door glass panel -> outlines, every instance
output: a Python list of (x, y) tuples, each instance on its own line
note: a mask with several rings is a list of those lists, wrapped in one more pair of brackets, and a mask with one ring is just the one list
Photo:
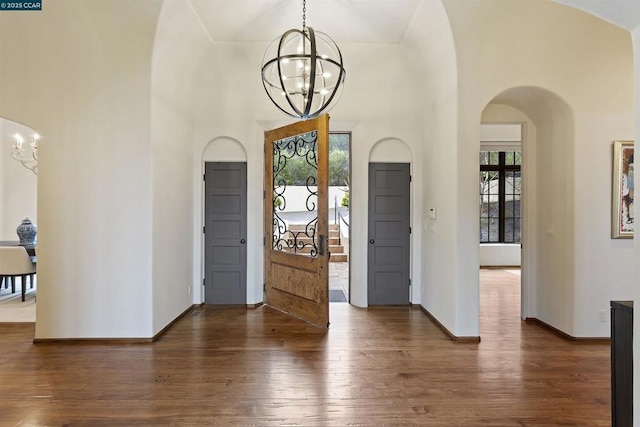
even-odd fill
[(318, 187), (317, 130), (302, 134), (278, 140), (273, 142), (273, 233), (272, 246), (273, 250), (290, 253), (303, 256), (316, 257), (318, 253), (318, 243), (316, 234), (318, 219)]

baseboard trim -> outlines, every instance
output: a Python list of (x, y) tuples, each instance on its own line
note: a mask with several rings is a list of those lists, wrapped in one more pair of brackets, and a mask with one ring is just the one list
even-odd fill
[(486, 266), (480, 265), (479, 268), (482, 269), (494, 270), (513, 269), (521, 269), (521, 265), (494, 265)]
[(528, 323), (533, 323), (537, 324), (542, 327), (549, 330), (557, 335), (562, 338), (567, 340), (576, 342), (595, 343), (610, 343), (611, 339), (607, 337), (576, 337), (572, 336), (561, 330), (535, 317), (528, 317), (524, 319)]
[(481, 342), (481, 336), (456, 336), (450, 331), (422, 305), (419, 305), (420, 309), (447, 335), (451, 340), (457, 343), (472, 343), (477, 344)]
[(153, 336), (150, 342), (155, 342), (159, 340), (173, 325), (188, 314), (188, 313), (197, 308), (204, 306), (204, 302), (200, 304), (193, 304), (184, 311), (177, 317), (163, 328), (163, 329)]
[(157, 341), (177, 322), (184, 317), (190, 312), (196, 308), (200, 307), (205, 304), (193, 304), (180, 314), (160, 331), (152, 337), (148, 338), (34, 338), (32, 342), (35, 344), (150, 344)]
[(153, 341), (153, 337), (149, 338), (34, 338), (32, 342), (34, 344), (40, 345), (53, 344), (78, 345), (90, 345), (94, 344), (103, 345), (144, 344), (151, 344)]

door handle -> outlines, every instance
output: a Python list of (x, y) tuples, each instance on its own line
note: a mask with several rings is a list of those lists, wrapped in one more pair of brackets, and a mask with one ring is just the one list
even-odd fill
[(319, 256), (323, 256), (325, 251), (325, 247), (324, 249), (325, 243), (325, 236), (323, 235), (319, 235), (319, 243), (318, 254)]
[(244, 238), (240, 240), (241, 245), (242, 244), (245, 244), (246, 242), (246, 241)]
[(374, 239), (370, 239), (369, 242), (370, 244), (374, 244), (375, 242), (375, 240)]

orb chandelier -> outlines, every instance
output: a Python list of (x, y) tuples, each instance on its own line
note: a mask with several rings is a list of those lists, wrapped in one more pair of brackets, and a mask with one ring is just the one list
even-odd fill
[(334, 41), (326, 34), (306, 26), (306, 0), (303, 1), (302, 30), (294, 29), (289, 30), (270, 44), (264, 55), (262, 69), (262, 79), (265, 90), (272, 102), (283, 112), (292, 117), (305, 119), (315, 117), (330, 110), (337, 102), (341, 95), (346, 74), (340, 49)]

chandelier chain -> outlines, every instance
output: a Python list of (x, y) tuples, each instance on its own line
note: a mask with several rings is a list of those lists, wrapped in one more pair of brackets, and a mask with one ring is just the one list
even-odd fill
[(303, 19), (302, 26), (303, 32), (305, 31), (306, 27), (306, 0), (303, 0)]

